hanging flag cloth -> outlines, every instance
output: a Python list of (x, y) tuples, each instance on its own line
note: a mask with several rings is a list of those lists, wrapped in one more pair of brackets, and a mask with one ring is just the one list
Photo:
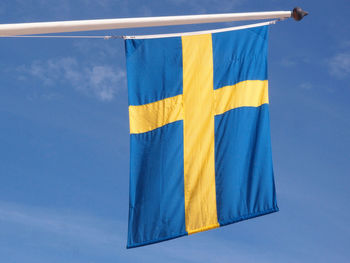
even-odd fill
[(253, 25), (219, 30), (169, 35), (141, 36), (124, 37), (126, 54), (130, 126), (130, 184), (129, 223), (127, 248), (131, 248), (167, 240), (215, 228), (251, 218), (278, 211), (276, 199), (271, 151), (267, 70), (267, 55), (268, 25), (276, 21), (270, 21)]

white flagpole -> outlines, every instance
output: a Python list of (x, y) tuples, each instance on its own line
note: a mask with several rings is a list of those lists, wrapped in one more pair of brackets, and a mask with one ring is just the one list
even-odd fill
[(21, 23), (13, 24), (0, 24), (0, 36), (32, 35), (35, 34), (61, 33), (66, 32), (104, 30), (129, 28), (163, 26), (193, 24), (225, 22), (251, 20), (276, 19), (283, 19), (293, 17), (297, 20), (294, 14), (296, 8), (292, 11), (283, 11), (261, 12), (237, 13), (219, 14), (197, 15), (175, 16), (152, 17), (138, 18), (103, 19), (95, 20), (60, 21), (52, 22)]
[[(217, 33), (231, 31), (256, 27), (270, 25), (275, 24), (275, 23), (280, 20), (272, 20), (267, 22), (251, 24), (247, 25), (239, 26), (224, 28), (216, 29), (201, 31), (188, 32), (176, 33), (165, 34), (147, 35), (126, 36), (122, 36), (123, 39), (150, 39), (161, 38), (176, 37), (193, 35), (206, 34)], [(109, 37), (105, 37), (106, 40)], [(21, 37), (19, 36), (14, 36), (17, 37)], [(111, 38), (113, 38), (112, 35)]]

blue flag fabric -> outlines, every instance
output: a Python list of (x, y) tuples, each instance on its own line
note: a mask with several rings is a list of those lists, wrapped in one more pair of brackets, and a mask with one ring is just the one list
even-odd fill
[(254, 217), (278, 211), (274, 183), (270, 137), (267, 72), (267, 26), (248, 29), (199, 35), (151, 39), (133, 39), (125, 41), (127, 64), (130, 128), (130, 193), (128, 239), (127, 248), (137, 247), (211, 229)]

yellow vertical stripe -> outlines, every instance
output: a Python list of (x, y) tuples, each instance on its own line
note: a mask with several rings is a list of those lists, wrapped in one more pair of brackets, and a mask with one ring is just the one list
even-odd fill
[(220, 226), (217, 219), (215, 179), (214, 144), (214, 101), (213, 78), (213, 66), (212, 43), (211, 34), (204, 34), (206, 35), (182, 36), (183, 62), (183, 80), (184, 134), (184, 171), (185, 209), (186, 231), (190, 234)]

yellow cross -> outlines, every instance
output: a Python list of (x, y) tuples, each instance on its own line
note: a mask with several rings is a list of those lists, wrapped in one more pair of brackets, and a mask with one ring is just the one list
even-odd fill
[(251, 80), (243, 81), (231, 86), (227, 86), (213, 90), (213, 59), (211, 34), (182, 37), (183, 73), (183, 94), (168, 98), (148, 104), (136, 106), (129, 106), (130, 128), (130, 133), (135, 134), (147, 132), (176, 121), (183, 120), (184, 152), (184, 182), (186, 231), (190, 234), (220, 226), (217, 219), (215, 180), (215, 155), (214, 132), (214, 116), (221, 114), (238, 107), (257, 107), (268, 102), (268, 80)]

